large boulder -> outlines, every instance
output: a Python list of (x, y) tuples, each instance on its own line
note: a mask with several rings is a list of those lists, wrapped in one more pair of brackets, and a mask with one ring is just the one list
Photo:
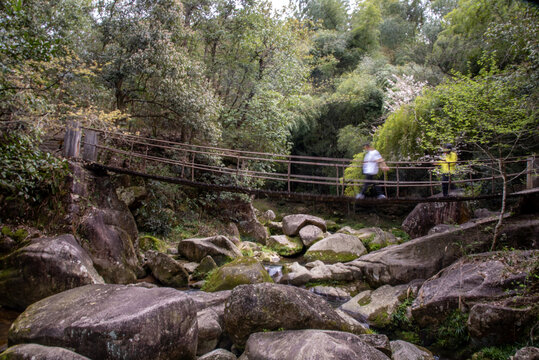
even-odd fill
[(221, 217), (234, 222), (238, 227), (239, 232), (242, 237), (251, 239), (264, 245), (266, 239), (269, 235), (267, 229), (261, 224), (257, 218), (255, 209), (250, 202), (237, 198), (233, 198), (231, 199), (219, 199), (215, 205), (220, 211), (220, 217)]
[(334, 263), (351, 261), (367, 253), (367, 251), (361, 240), (357, 236), (339, 233), (335, 233), (317, 242), (308, 249), (304, 256), (306, 260), (311, 261), (319, 260), (325, 263)]
[(119, 283), (123, 284), (136, 282), (137, 276), (144, 274), (136, 251), (137, 246), (138, 232), (135, 220), (126, 204), (118, 198), (112, 178), (108, 176), (91, 172), (74, 164), (73, 169), (73, 177), (71, 186), (72, 200), (68, 207), (66, 220), (71, 223), (71, 228), (76, 228), (81, 237), (81, 245), (89, 254), (92, 259), (96, 269), (107, 283)]
[(528, 346), (530, 347), (526, 347), (519, 349), (511, 359), (512, 360), (535, 360), (539, 359), (539, 348)]
[(195, 359), (198, 332), (195, 306), (191, 297), (171, 288), (148, 288), (137, 286), (115, 285), (86, 285), (51, 296), (29, 306), (16, 320), (10, 328), (8, 341), (10, 345), (25, 343), (36, 343), (47, 346), (55, 346), (67, 348), (92, 359)]
[(299, 254), (303, 249), (304, 245), (300, 239), (296, 237), (291, 237), (284, 235), (275, 235), (270, 237), (267, 241), (266, 245), (270, 248), (275, 251), (280, 255), (285, 256), (291, 256)]
[(89, 284), (103, 284), (104, 280), (96, 271), (89, 256), (72, 235), (63, 235), (56, 237), (35, 239), (28, 245), (5, 257), (1, 262), (0, 281), (0, 305), (15, 309), (23, 310), (31, 304), (46, 297), (72, 288)]
[(396, 311), (398, 307), (405, 299), (407, 295), (408, 285), (401, 285), (395, 286), (385, 285), (374, 290), (367, 290), (360, 293), (339, 308), (357, 319), (366, 320), (372, 325), (378, 328), (383, 328), (390, 324), (391, 320), (391, 315)]
[(235, 244), (225, 236), (220, 235), (204, 238), (194, 238), (181, 240), (178, 246), (179, 254), (191, 261), (199, 262), (206, 256), (210, 255), (219, 266), (227, 262), (242, 256), (241, 252)]
[(278, 284), (263, 283), (264, 284), (244, 285), (235, 288), (225, 304), (225, 329), (236, 345), (243, 346), (250, 334), (262, 331), (283, 329), (287, 330), (310, 329), (318, 329), (337, 330), (364, 333), (366, 328), (358, 326), (352, 326), (348, 323), (326, 302), (321, 298), (304, 289)]
[[(421, 326), (436, 325), (442, 322), (453, 311), (458, 308), (460, 304), (465, 304), (469, 308), (476, 304), (503, 299), (518, 293), (520, 284), (525, 284), (533, 266), (539, 259), (539, 250), (533, 251), (517, 251), (505, 253), (485, 253), (467, 257), (462, 259), (443, 270), (435, 276), (425, 281), (411, 307), (413, 317)], [(480, 333), (482, 330), (476, 328), (475, 333)], [(488, 322), (490, 328), (493, 322)]]
[(319, 282), (352, 281), (354, 280), (354, 272), (348, 267), (341, 263), (331, 264), (325, 264), (321, 261), (317, 260), (307, 265), (312, 265), (309, 269), (295, 262), (285, 267), (284, 274), (279, 281), (280, 283), (298, 286), (304, 285), (310, 282)]
[(445, 223), (452, 224), (461, 224), (471, 220), (471, 211), (467, 202), (431, 202), (429, 203), (419, 203), (403, 222), (401, 227), (413, 238), (414, 238), (426, 235), (430, 229), (436, 225)]
[(391, 341), (392, 360), (434, 360), (436, 359), (431, 352), (426, 349), (404, 341), (400, 340)]
[(290, 236), (297, 236), (302, 228), (307, 225), (314, 225), (318, 227), (325, 232), (326, 230), (326, 224), (325, 220), (315, 216), (303, 214), (296, 214), (294, 215), (287, 215), (282, 219), (283, 231), (284, 234)]
[(0, 360), (90, 360), (89, 358), (63, 348), (45, 346), (37, 344), (21, 344), (8, 348), (7, 350), (0, 354)]
[(232, 289), (239, 285), (248, 284), (254, 284), (266, 282), (274, 282), (264, 267), (254, 258), (242, 257), (222, 266), (211, 274), (204, 285), (203, 290), (208, 292), (212, 292)]
[[(475, 253), (485, 251), (490, 247), (492, 240), (491, 228), (496, 225), (497, 219), (486, 218), (464, 224), (457, 228), (443, 233), (434, 234), (415, 239), (399, 245), (391, 246), (363, 256), (358, 259), (346, 264), (355, 274), (356, 278), (363, 278), (373, 287), (378, 287), (385, 284), (395, 285), (408, 283), (415, 279), (425, 279), (429, 278), (458, 259), (465, 253)], [(505, 240), (510, 242), (526, 234), (533, 233), (539, 230), (539, 219), (521, 218), (505, 219), (503, 230)]]
[(368, 247), (370, 251), (376, 250), (385, 247), (389, 245), (397, 244), (398, 242), (395, 236), (391, 233), (383, 230), (377, 227), (363, 228), (358, 230), (351, 228), (347, 226), (340, 229), (337, 233), (342, 233), (356, 236), (361, 239), (363, 243)]
[(237, 359), (236, 355), (235, 355), (229, 351), (224, 349), (217, 349), (215, 350), (210, 352), (198, 358), (198, 360), (237, 360)]
[(224, 325), (223, 321), (224, 311), (224, 304), (219, 306), (210, 307), (202, 310), (197, 313), (198, 334), (197, 356), (203, 355), (215, 349), (218, 344), (223, 332)]
[(183, 266), (167, 255), (153, 250), (150, 250), (145, 253), (145, 264), (150, 270), (153, 276), (162, 284), (166, 286), (179, 288), (188, 286), (189, 274)]
[(358, 336), (347, 332), (316, 330), (305, 330), (270, 332), (264, 332), (256, 333), (250, 336), (246, 344), (245, 352), (240, 356), (239, 360), (300, 360), (323, 359), (345, 359), (368, 360), (388, 360), (389, 358), (383, 353), (365, 342)]
[(528, 332), (533, 324), (537, 321), (539, 314), (539, 307), (537, 304), (538, 297), (536, 297), (526, 305), (516, 307), (519, 303), (514, 303), (512, 307), (507, 304), (476, 304), (470, 309), (467, 326), (470, 336), (479, 343), (486, 345), (494, 345), (506, 343), (513, 343), (524, 337)]

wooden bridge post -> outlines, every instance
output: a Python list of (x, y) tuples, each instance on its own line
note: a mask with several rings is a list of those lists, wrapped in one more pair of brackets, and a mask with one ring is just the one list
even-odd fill
[(336, 172), (336, 195), (339, 196), (339, 173), (338, 164), (335, 164)]
[(288, 161), (288, 168), (287, 177), (288, 191), (290, 194), (291, 190), (291, 185), (290, 181), (291, 173), (291, 160), (289, 156)]
[(195, 152), (192, 153), (191, 168), (191, 181), (194, 181), (194, 170), (195, 156), (196, 156)]
[(91, 130), (86, 129), (85, 134), (85, 140), (83, 146), (83, 154), (82, 158), (86, 161), (93, 162), (97, 161), (98, 155), (98, 147), (97, 149), (98, 141), (98, 132)]
[(66, 133), (64, 137), (64, 156), (68, 158), (78, 158), (80, 154), (81, 130), (79, 121), (71, 121), (67, 126)]
[(527, 163), (526, 184), (526, 189), (533, 189), (535, 186), (534, 182), (535, 184), (538, 175), (536, 174), (535, 167), (535, 156), (534, 156), (527, 159)]
[(400, 194), (400, 183), (399, 170), (399, 166), (397, 162), (396, 167), (396, 177), (397, 185), (396, 194), (396, 198), (399, 198)]

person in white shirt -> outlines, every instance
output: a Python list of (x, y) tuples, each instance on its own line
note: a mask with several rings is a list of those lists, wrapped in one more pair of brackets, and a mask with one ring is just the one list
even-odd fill
[(363, 146), (366, 152), (363, 161), (363, 173), (366, 178), (364, 185), (360, 193), (356, 195), (356, 199), (365, 199), (365, 194), (369, 187), (373, 186), (376, 193), (378, 199), (385, 199), (385, 195), (383, 195), (379, 187), (373, 181), (374, 178), (378, 173), (380, 167), (384, 172), (389, 170), (384, 160), (378, 151), (373, 148), (369, 142)]

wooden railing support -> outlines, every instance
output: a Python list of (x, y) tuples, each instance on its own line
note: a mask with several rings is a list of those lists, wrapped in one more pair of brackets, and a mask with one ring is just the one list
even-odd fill
[(67, 129), (64, 138), (64, 156), (67, 158), (78, 158), (80, 155), (81, 132), (80, 123), (76, 121), (72, 121), (67, 125)]
[(85, 130), (85, 139), (83, 147), (83, 157), (82, 155), (83, 160), (91, 162), (96, 162), (98, 157), (98, 132), (91, 130)]
[(535, 187), (534, 180), (538, 176), (535, 171), (535, 156), (527, 158), (527, 162), (526, 183), (526, 188), (528, 189), (532, 189)]

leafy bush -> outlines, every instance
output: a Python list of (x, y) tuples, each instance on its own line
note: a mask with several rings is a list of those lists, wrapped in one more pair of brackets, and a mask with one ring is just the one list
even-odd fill
[(0, 131), (0, 162), (2, 166), (0, 173), (0, 194), (5, 196), (5, 201), (21, 201), (31, 204), (39, 203), (46, 197), (58, 193), (67, 171), (67, 162), (39, 149), (40, 137), (37, 131), (27, 133), (20, 131)]

